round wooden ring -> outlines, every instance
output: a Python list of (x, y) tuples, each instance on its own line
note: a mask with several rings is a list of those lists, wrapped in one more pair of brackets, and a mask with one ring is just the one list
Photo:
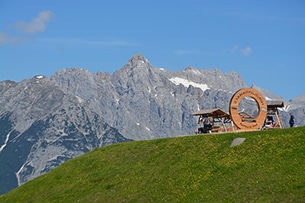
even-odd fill
[[(245, 130), (252, 130), (259, 129), (265, 121), (267, 113), (267, 104), (265, 99), (263, 95), (258, 91), (252, 88), (244, 88), (239, 90), (235, 93), (231, 99), (230, 103), (229, 112), (230, 110), (231, 119), (235, 125), (236, 126), (240, 129)], [(252, 122), (243, 121), (240, 116), (238, 110), (239, 103), (240, 103), (243, 98), (245, 98), (246, 97), (250, 97), (254, 99), (257, 104), (258, 108), (258, 114), (254, 121)]]

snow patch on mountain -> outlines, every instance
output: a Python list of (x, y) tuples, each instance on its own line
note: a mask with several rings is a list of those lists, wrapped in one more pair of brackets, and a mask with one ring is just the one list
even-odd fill
[(10, 135), (12, 131), (10, 131), (6, 136), (6, 138), (3, 145), (0, 147), (0, 152), (5, 148), (9, 140)]
[(85, 102), (83, 101), (85, 100), (80, 97), (76, 95), (76, 99), (77, 98), (79, 103)]
[(203, 92), (209, 89), (210, 89), (207, 84), (201, 84), (193, 82), (183, 78), (177, 77), (172, 77), (174, 78), (170, 78), (169, 80), (176, 85), (180, 85), (181, 84), (186, 87), (189, 87), (191, 85), (194, 87), (200, 88)]
[(41, 79), (45, 77), (42, 75), (36, 75), (35, 78), (37, 79)]
[(290, 105), (286, 105), (282, 108), (277, 108), (281, 111), (288, 112), (290, 107)]

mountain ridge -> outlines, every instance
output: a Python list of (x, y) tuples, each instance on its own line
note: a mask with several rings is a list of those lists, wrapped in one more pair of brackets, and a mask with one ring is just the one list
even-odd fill
[[(230, 98), (239, 89), (247, 87), (241, 76), (234, 72), (224, 73), (217, 69), (200, 70), (190, 66), (181, 71), (168, 71), (163, 68), (155, 68), (142, 54), (136, 54), (123, 67), (112, 74), (99, 72), (94, 73), (82, 68), (68, 68), (57, 71), (50, 77), (38, 75), (20, 82), (6, 81), (0, 82), (0, 122), (1, 126), (0, 143), (0, 162), (9, 164), (7, 157), (14, 160), (14, 167), (4, 169), (0, 175), (0, 179), (8, 180), (9, 186), (1, 185), (2, 193), (54, 168), (69, 159), (78, 156), (95, 148), (121, 142), (136, 140), (142, 140), (189, 135), (193, 135), (197, 120), (192, 114), (200, 109), (219, 108), (228, 111)], [(296, 116), (296, 125), (305, 125), (303, 96), (291, 101), (280, 112), (286, 127), (289, 119), (288, 109)], [(261, 87), (260, 91), (267, 97), (272, 99), (276, 96)], [(23, 146), (26, 146), (19, 152), (12, 152)], [(53, 154), (53, 160), (48, 154)]]

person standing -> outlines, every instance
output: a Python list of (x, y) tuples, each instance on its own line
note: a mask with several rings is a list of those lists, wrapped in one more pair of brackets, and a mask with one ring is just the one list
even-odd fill
[(199, 121), (199, 125), (198, 132), (199, 134), (203, 134), (204, 132), (204, 118), (200, 118)]
[(289, 121), (290, 127), (293, 127), (295, 122), (295, 119), (293, 115), (292, 114), (291, 112), (290, 114), (290, 120)]

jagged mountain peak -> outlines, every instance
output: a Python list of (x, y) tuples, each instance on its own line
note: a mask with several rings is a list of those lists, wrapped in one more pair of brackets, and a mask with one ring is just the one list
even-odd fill
[(132, 81), (133, 84), (137, 86), (138, 85), (142, 85), (147, 82), (146, 81), (150, 82), (157, 79), (156, 72), (155, 73), (156, 68), (154, 68), (150, 62), (144, 56), (140, 54), (135, 54), (127, 63), (124, 67), (117, 71), (113, 73), (111, 80), (113, 84), (117, 84), (117, 83), (121, 84), (124, 89), (127, 88), (132, 88), (131, 84), (127, 85), (128, 81)]
[(300, 103), (304, 103), (305, 105), (305, 94), (301, 94), (303, 95), (300, 95), (290, 100), (291, 101), (299, 102)]
[(132, 68), (130, 69), (139, 68), (151, 68), (152, 66), (150, 62), (145, 57), (139, 53), (137, 54), (136, 54), (130, 59), (129, 59), (128, 63), (123, 67), (126, 68)]
[(144, 62), (145, 63), (149, 63), (150, 65), (150, 63), (144, 56), (139, 53), (135, 54), (129, 61), (132, 65), (136, 65), (134, 63), (140, 62), (143, 63)]
[(195, 74), (201, 74), (199, 70), (191, 66), (187, 66), (184, 71), (188, 73), (189, 72)]

